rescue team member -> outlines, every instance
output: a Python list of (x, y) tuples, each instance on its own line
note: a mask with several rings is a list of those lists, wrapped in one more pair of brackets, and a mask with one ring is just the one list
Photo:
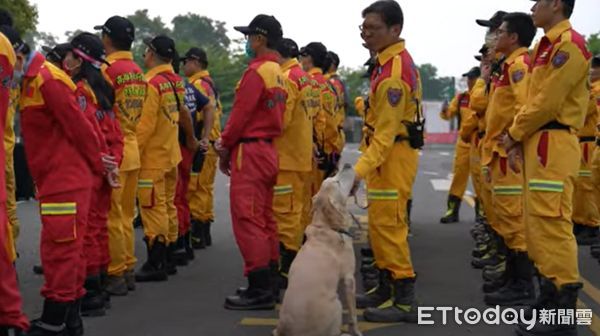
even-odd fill
[[(178, 237), (175, 250), (173, 253), (176, 261), (183, 265), (189, 260), (194, 259), (194, 253), (191, 240), (191, 230), (190, 207), (187, 198), (189, 191), (191, 173), (203, 167), (198, 167), (201, 163), (209, 146), (209, 137), (213, 128), (214, 108), (208, 97), (204, 95), (195, 87), (193, 83), (186, 82), (184, 102), (189, 116), (189, 130), (185, 131), (185, 126), (181, 128), (179, 137), (182, 159), (178, 167), (178, 174), (175, 204), (177, 209), (178, 225)], [(190, 54), (190, 50), (183, 59), (184, 65), (184, 73)], [(198, 144), (196, 138), (201, 139)], [(186, 118), (180, 118), (181, 121)], [(205, 119), (206, 123), (202, 123)]]
[(253, 19), (247, 27), (234, 27), (247, 37), (246, 52), (250, 62), (237, 88), (231, 113), (222, 135), (215, 145), (220, 157), (219, 166), (221, 171), (231, 177), (230, 196), (233, 231), (244, 261), (244, 275), (248, 277), (249, 288), (225, 299), (225, 308), (235, 310), (274, 309), (275, 305), (273, 286), (276, 278), (279, 253), (277, 226), (273, 217), (273, 190), (277, 182), (278, 165), (277, 152), (272, 140), (281, 135), (286, 99), (285, 82), (278, 61), (279, 57), (275, 51), (283, 36), (281, 25), (275, 17), (261, 14)]
[(87, 293), (81, 302), (81, 311), (84, 316), (101, 316), (105, 314), (105, 300), (101, 284), (100, 274), (107, 271), (110, 261), (107, 223), (112, 189), (118, 187), (119, 174), (118, 167), (122, 159), (123, 149), (123, 136), (113, 111), (114, 101), (114, 91), (110, 85), (104, 78), (100, 69), (105, 59), (105, 52), (100, 38), (90, 33), (81, 33), (73, 38), (71, 42), (71, 51), (67, 52), (62, 68), (69, 74), (77, 86), (76, 95), (82, 111), (94, 126), (103, 152), (108, 154), (114, 163), (106, 181), (102, 176), (94, 176), (94, 185), (89, 208), (88, 224), (84, 241), (84, 253), (86, 260), (86, 278), (84, 286)]
[[(595, 78), (590, 77), (590, 82), (593, 86), (590, 95), (587, 106), (587, 111), (583, 128), (578, 133), (581, 151), (581, 163), (575, 185), (573, 200), (573, 212), (572, 219), (574, 226), (574, 234), (579, 245), (586, 246), (592, 245), (600, 242), (599, 228), (600, 226), (600, 214), (595, 197), (594, 186), (592, 175), (592, 161), (596, 146), (596, 128), (599, 121), (597, 106), (597, 94), (593, 90), (597, 90), (598, 84), (594, 84)], [(593, 63), (591, 73), (595, 72)]]
[(279, 271), (282, 280), (281, 287), (286, 288), (290, 266), (301, 246), (303, 237), (302, 215), (305, 207), (310, 206), (306, 203), (312, 196), (309, 184), (305, 182), (310, 179), (312, 168), (313, 148), (312, 144), (313, 132), (312, 120), (319, 107), (318, 91), (311, 85), (308, 74), (302, 70), (301, 66), (297, 59), (299, 55), (298, 47), (295, 41), (285, 38), (277, 49), (281, 57), (281, 69), (287, 84), (287, 101), (284, 118), (282, 135), (274, 140), (279, 158), (279, 173), (277, 177), (277, 183), (274, 188), (273, 213), (278, 229), (280, 243), (280, 262)]
[[(600, 200), (600, 128), (597, 125), (596, 138), (596, 146), (593, 153), (592, 164), (592, 175), (593, 181), (594, 195), (597, 205)], [(600, 55), (596, 55), (592, 60), (591, 65), (590, 80), (592, 84), (591, 91), (591, 100), (594, 101), (597, 108), (597, 113), (600, 113)], [(591, 246), (591, 255), (598, 259), (600, 256), (600, 243), (596, 243)]]
[(68, 51), (72, 50), (71, 44), (67, 42), (68, 43), (64, 43), (58, 44), (52, 47), (48, 46), (42, 46), (42, 50), (46, 53), (46, 60), (58, 67), (62, 68), (64, 60)]
[(102, 72), (115, 91), (115, 104), (114, 111), (119, 121), (124, 138), (123, 158), (119, 170), (120, 174), (119, 179), (121, 187), (112, 190), (110, 211), (108, 217), (110, 261), (105, 289), (110, 295), (126, 295), (128, 290), (135, 290), (135, 283), (134, 270), (137, 260), (134, 253), (134, 237), (132, 223), (135, 212), (135, 203), (140, 165), (140, 157), (136, 133), (136, 127), (140, 118), (146, 93), (147, 86), (143, 73), (139, 67), (133, 60), (131, 48), (135, 35), (135, 29), (133, 25), (128, 19), (114, 15), (102, 25), (93, 28), (102, 32), (102, 39), (106, 52), (108, 65), (102, 65)]
[[(459, 221), (459, 212), (462, 199), (468, 184), (470, 168), (470, 143), (463, 141), (459, 136), (455, 148), (455, 153), (453, 167), (453, 177), (448, 196), (447, 204), (448, 208), (446, 213), (440, 220), (441, 223), (455, 223)], [(467, 120), (473, 112), (469, 108), (470, 93), (477, 79), (480, 75), (480, 69), (476, 67), (462, 75), (467, 78), (468, 90), (455, 96), (452, 100), (449, 105), (445, 104), (440, 113), (440, 117), (444, 120), (449, 120), (457, 116), (459, 121), (459, 129), (464, 126), (463, 122)]]
[(143, 40), (147, 47), (144, 56), (144, 63), (149, 70), (146, 75), (148, 88), (141, 118), (137, 128), (137, 136), (142, 168), (140, 172), (138, 186), (138, 197), (141, 215), (144, 225), (145, 242), (147, 246), (147, 260), (136, 274), (136, 281), (167, 281), (167, 271), (174, 274), (173, 267), (167, 270), (167, 246), (177, 241), (177, 222), (171, 221), (168, 210), (174, 202), (177, 174), (177, 166), (181, 160), (181, 153), (178, 147), (178, 137), (179, 107), (183, 102), (185, 90), (183, 81), (173, 70), (171, 62), (176, 55), (174, 40), (164, 35), (160, 35), (150, 39)]
[[(534, 49), (527, 105), (516, 115), (513, 123), (503, 141), (505, 149), (509, 152), (509, 164), (517, 169), (517, 158), (523, 158), (525, 182), (525, 205), (526, 241), (529, 254), (537, 267), (541, 278), (540, 296), (534, 309), (576, 309), (578, 293), (582, 286), (580, 282), (577, 258), (577, 245), (573, 234), (572, 213), (572, 196), (581, 156), (579, 143), (576, 132), (583, 126), (589, 98), (588, 75), (590, 55), (585, 46), (585, 39), (573, 29), (569, 21), (575, 5), (575, 0), (548, 1), (538, 0), (532, 8), (534, 25), (544, 29), (545, 35)], [(538, 324), (529, 331), (522, 327), (517, 330), (520, 335), (577, 335), (576, 324)]]
[(214, 203), (213, 196), (218, 157), (213, 147), (216, 140), (221, 136), (221, 126), (222, 106), (217, 88), (207, 69), (209, 64), (206, 52), (199, 48), (190, 48), (182, 60), (184, 73), (190, 84), (203, 95), (209, 98), (213, 111), (213, 121), (204, 119), (204, 113), (197, 114), (196, 124), (199, 130), (211, 127), (208, 139), (211, 144), (205, 154), (200, 172), (192, 171), (187, 198), (191, 215), (191, 232), (192, 246), (197, 249), (213, 245), (210, 231), (211, 225), (214, 220)]
[[(22, 311), (22, 299), (18, 288), (16, 271), (13, 263), (14, 259), (12, 255), (14, 246), (9, 240), (10, 230), (6, 210), (5, 199), (6, 201), (5, 177), (0, 174), (0, 334), (18, 333), (29, 328), (29, 323)], [(0, 32), (0, 123), (5, 121), (9, 105), (11, 83), (20, 81), (22, 74), (20, 69), (14, 72), (15, 77), (13, 79), (13, 71), (17, 62), (22, 64), (23, 56), (18, 61), (15, 54), (25, 46), (16, 32), (8, 26), (12, 24), (12, 17), (2, 9), (0, 11)], [(4, 160), (5, 152), (0, 148), (0, 160)], [(4, 130), (4, 125), (0, 125), (0, 131)]]
[(313, 121), (313, 138), (316, 148), (316, 163), (313, 168), (313, 175), (312, 196), (317, 193), (324, 179), (334, 172), (338, 161), (340, 152), (337, 142), (338, 138), (336, 106), (336, 95), (323, 74), (328, 69), (327, 50), (323, 44), (318, 42), (312, 42), (300, 50), (300, 61), (304, 70), (309, 74), (313, 84), (317, 86), (320, 92), (321, 107)]
[(16, 47), (20, 61), (16, 69), (24, 72), (20, 102), (22, 131), (28, 165), (37, 188), (42, 226), (40, 251), (45, 281), (41, 292), (45, 299), (41, 318), (35, 321), (28, 335), (52, 335), (62, 333), (65, 327), (74, 332), (81, 328), (77, 302), (84, 294), (83, 283), (85, 279), (85, 260), (82, 241), (85, 236), (93, 178), (93, 174), (106, 175), (109, 171), (110, 158), (101, 149), (93, 127), (81, 111), (75, 96), (76, 86), (64, 72), (45, 60), (43, 56), (36, 52), (24, 53), (22, 47)]
[[(328, 51), (327, 55), (330, 65), (325, 74), (325, 78), (329, 81), (331, 89), (333, 90), (336, 98), (336, 110), (338, 133), (339, 133), (337, 145), (340, 157), (346, 142), (344, 130), (344, 125), (346, 114), (346, 110), (348, 107), (348, 93), (346, 89), (346, 86), (337, 73), (338, 68), (340, 63), (340, 59), (338, 55), (332, 51)], [(337, 161), (339, 162), (340, 158), (338, 156)]]
[(511, 126), (514, 117), (527, 102), (529, 75), (528, 71), (530, 63), (528, 49), (537, 31), (529, 14), (522, 13), (511, 13), (504, 15), (502, 25), (496, 30), (497, 36), (496, 51), (505, 56), (500, 75), (493, 84), (494, 88), (486, 114), (486, 133), (482, 141), (482, 165), (487, 166), (490, 173), (487, 180), (493, 185), (492, 200), (498, 232), (508, 248), (504, 277), (491, 286), (495, 291), (485, 296), (485, 302), (490, 305), (514, 306), (528, 304), (535, 296), (532, 280), (532, 266), (529, 260), (525, 238), (525, 224), (523, 220), (523, 174), (508, 167), (507, 155), (500, 143), (502, 134)]
[(361, 36), (370, 50), (377, 52), (377, 67), (372, 76), (369, 96), (370, 108), (365, 121), (374, 128), (368, 135), (368, 146), (354, 167), (356, 173), (355, 190), (362, 179), (366, 179), (369, 203), (369, 236), (377, 267), (380, 271), (379, 285), (371, 291), (357, 297), (357, 307), (367, 308), (364, 313), (365, 320), (372, 322), (417, 322), (417, 310), (415, 296), (415, 274), (412, 265), (408, 243), (408, 226), (406, 222), (406, 206), (417, 173), (418, 151), (411, 146), (415, 140), (408, 135), (411, 125), (420, 114), (421, 88), (420, 75), (400, 35), (403, 29), (404, 18), (402, 10), (397, 2), (384, 0), (375, 2), (362, 11)]

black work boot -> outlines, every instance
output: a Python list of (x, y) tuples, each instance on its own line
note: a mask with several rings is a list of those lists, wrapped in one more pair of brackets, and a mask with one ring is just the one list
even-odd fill
[(111, 296), (106, 290), (108, 275), (107, 271), (101, 271), (100, 276), (100, 281), (102, 293), (102, 295), (104, 299), (105, 305), (105, 309), (110, 309), (111, 307)]
[(192, 246), (191, 235), (191, 231), (188, 231), (183, 237), (183, 242), (184, 251), (185, 249), (187, 255), (187, 259), (191, 261), (195, 259), (195, 255), (194, 250)]
[(68, 336), (82, 336), (84, 333), (84, 329), (83, 322), (81, 316), (81, 311), (82, 301), (83, 300), (79, 299), (70, 304), (67, 315), (66, 322), (66, 330)]
[(415, 298), (415, 278), (407, 278), (409, 279), (392, 280), (392, 298), (388, 301), (376, 308), (367, 308), (363, 315), (366, 321), (370, 322), (389, 323), (397, 323), (401, 322), (416, 323), (418, 318), (417, 304)]
[(368, 292), (372, 290), (378, 286), (379, 282), (379, 270), (377, 270), (377, 273), (373, 274), (363, 274), (362, 279), (362, 284), (363, 290), (364, 292)]
[(14, 327), (10, 326), (0, 325), (0, 336), (23, 336), (25, 335), (23, 331), (21, 329)]
[(495, 246), (492, 246), (490, 250), (486, 255), (481, 258), (476, 258), (472, 260), (472, 266), (477, 269), (482, 269), (486, 266), (495, 266), (505, 260), (507, 249), (502, 238), (498, 235), (494, 235), (495, 237), (491, 240)]
[(278, 272), (279, 276), (279, 288), (283, 289), (287, 289), (288, 281), (288, 277), (291, 265), (295, 258), (298, 252), (292, 250), (286, 249), (281, 243), (280, 248), (280, 263)]
[(505, 286), (508, 282), (508, 280), (512, 277), (515, 270), (515, 261), (514, 254), (509, 251), (504, 262), (500, 264), (496, 267), (490, 267), (486, 272), (486, 268), (482, 274), (485, 281), (482, 288), (484, 293), (488, 294), (493, 293), (499, 290)]
[(147, 260), (137, 272), (136, 271), (135, 278), (136, 282), (142, 282), (165, 281), (167, 280), (166, 265), (166, 259), (167, 249), (165, 241), (166, 239), (162, 236), (160, 236), (155, 238), (153, 242), (149, 241), (147, 237), (145, 240), (147, 247)]
[(486, 295), (484, 299), (485, 303), (489, 305), (510, 306), (530, 305), (535, 298), (535, 292), (533, 284), (533, 266), (526, 252), (513, 252), (510, 271), (507, 275), (508, 280), (505, 286), (500, 289), (496, 292)]
[[(583, 287), (581, 283), (564, 284), (559, 291), (549, 279), (544, 279), (551, 284), (546, 283), (545, 287), (554, 286), (553, 290), (541, 288), (546, 291), (540, 295), (545, 295), (543, 304), (538, 303), (537, 311), (538, 317), (537, 321), (540, 321), (540, 309), (546, 309), (552, 311), (562, 310), (569, 311), (575, 311), (577, 303), (578, 294), (579, 290)], [(549, 324), (537, 323), (531, 330), (527, 330), (525, 325), (521, 324), (516, 331), (518, 335), (525, 336), (577, 336), (577, 322), (574, 318), (571, 324), (557, 324), (559, 323)], [(555, 322), (563, 322), (561, 321), (555, 320)]]
[(169, 275), (176, 275), (177, 273), (176, 263), (173, 255), (174, 249), (174, 244), (169, 244), (166, 249), (166, 257), (165, 270), (168, 276)]
[(600, 242), (600, 236), (598, 227), (593, 227), (581, 225), (579, 231), (575, 235), (578, 245), (583, 246), (590, 246), (596, 244)]
[(590, 248), (590, 252), (592, 257), (596, 259), (600, 259), (600, 243), (595, 243), (597, 244), (593, 244)]
[(449, 195), (447, 202), (447, 211), (444, 216), (440, 219), (440, 223), (446, 224), (459, 222), (459, 211), (461, 203), (461, 199), (458, 197), (453, 195)]
[(177, 266), (187, 266), (189, 263), (188, 254), (185, 249), (184, 242), (184, 236), (179, 236), (176, 242), (169, 244), (170, 257), (173, 263)]
[(275, 309), (275, 301), (271, 284), (271, 268), (269, 267), (260, 269), (249, 272), (248, 277), (248, 281), (249, 285), (247, 290), (243, 291), (239, 294), (227, 297), (225, 301), (224, 308), (231, 310), (271, 310)]
[(377, 286), (368, 291), (364, 294), (360, 294), (356, 296), (356, 305), (358, 309), (361, 309), (373, 307), (377, 307), (389, 300), (392, 296), (391, 279), (391, 275), (389, 271), (379, 269), (379, 278)]
[(33, 273), (37, 275), (43, 275), (44, 271), (43, 273), (43, 267), (40, 265), (34, 265), (32, 271), (33, 269)]
[(202, 229), (202, 233), (203, 237), (206, 247), (208, 247), (212, 246), (212, 242), (211, 229), (212, 220), (208, 220), (210, 221), (203, 222)]
[(41, 318), (33, 321), (29, 330), (26, 334), (28, 336), (69, 336), (66, 329), (66, 321), (70, 303), (64, 302), (58, 302), (47, 299), (45, 300)]
[(191, 223), (191, 242), (193, 249), (204, 249), (206, 248), (206, 244), (203, 232), (203, 222), (200, 221), (192, 218)]
[(84, 286), (86, 293), (80, 303), (81, 305), (81, 315), (84, 316), (94, 317), (103, 316), (106, 314), (105, 299), (102, 288), (101, 283), (100, 275), (96, 275), (92, 276), (88, 276), (85, 281)]
[(374, 258), (373, 250), (372, 249), (368, 247), (363, 247), (365, 248), (361, 248), (360, 251), (361, 257), (366, 258)]

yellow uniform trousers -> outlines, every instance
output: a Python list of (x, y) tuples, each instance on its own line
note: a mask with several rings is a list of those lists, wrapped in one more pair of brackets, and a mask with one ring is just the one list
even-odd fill
[(508, 165), (508, 159), (499, 157), (497, 154), (490, 164), (490, 171), (493, 188), (492, 199), (492, 205), (494, 210), (496, 226), (499, 234), (503, 238), (506, 245), (512, 250), (522, 252), (527, 251), (525, 237), (525, 225), (523, 221), (523, 172), (519, 173), (515, 173)]
[(600, 215), (595, 194), (596, 187), (592, 180), (592, 161), (596, 146), (595, 142), (591, 141), (589, 142), (580, 142), (581, 154), (582, 154), (578, 176), (575, 182), (575, 189), (573, 197), (573, 214), (572, 218), (573, 222), (582, 225), (592, 227), (600, 227)]
[(580, 282), (578, 269), (577, 244), (573, 233), (572, 216), (572, 197), (574, 189), (574, 185), (580, 166), (580, 148), (577, 136), (565, 130), (549, 130), (536, 132), (524, 142), (525, 180), (525, 203), (524, 220), (526, 227), (526, 238), (529, 255), (536, 265), (542, 275), (554, 282), (557, 287), (570, 283)]
[(596, 146), (593, 152), (590, 168), (592, 173), (592, 184), (594, 199), (595, 204), (600, 204), (600, 147)]
[(6, 207), (8, 223), (7, 242), (6, 241), (8, 255), (14, 263), (16, 259), (16, 241), (19, 232), (20, 226), (17, 214), (16, 193), (15, 177), (13, 159), (13, 152), (7, 152), (6, 155), (5, 166), (6, 188), (6, 192), (7, 198), (6, 203)]
[(367, 195), (369, 203), (368, 214), (370, 242), (378, 268), (390, 271), (394, 279), (414, 278), (415, 274), (412, 265), (410, 251), (407, 239), (408, 235), (408, 226), (406, 212), (407, 201), (410, 196), (417, 172), (418, 160), (418, 151), (411, 148), (407, 142), (400, 142), (394, 144), (385, 162), (366, 177)]
[(179, 227), (178, 222), (177, 209), (175, 205), (175, 198), (176, 194), (177, 182), (178, 171), (177, 166), (166, 172), (165, 177), (165, 197), (168, 219), (168, 228), (167, 243), (169, 244), (177, 242)]
[(122, 188), (112, 189), (111, 200), (111, 206), (108, 217), (109, 251), (111, 260), (109, 265), (108, 274), (114, 276), (122, 276), (126, 270), (133, 270), (137, 261), (134, 248), (135, 244), (134, 232), (132, 223), (136, 212), (135, 206), (136, 194), (138, 186), (138, 176), (140, 171), (136, 169), (127, 171), (120, 171), (119, 177)]
[(189, 203), (191, 216), (194, 219), (202, 222), (213, 221), (214, 219), (214, 202), (213, 198), (214, 192), (214, 186), (218, 160), (218, 157), (215, 151), (211, 146), (205, 157), (202, 169), (199, 173), (191, 172), (190, 182), (187, 197)]
[(158, 236), (162, 236), (165, 241), (169, 235), (170, 222), (167, 207), (167, 191), (166, 180), (168, 171), (161, 169), (141, 169), (138, 184), (138, 199), (144, 230), (145, 237), (152, 241)]
[(304, 209), (305, 195), (305, 182), (307, 175), (312, 174), (309, 172), (301, 172), (280, 170), (277, 179), (277, 184), (274, 188), (273, 211), (274, 218), (277, 223), (278, 229), (278, 234), (280, 241), (287, 250), (299, 251), (303, 238), (304, 228), (302, 225), (302, 218)]
[(474, 134), (470, 146), (470, 153), (469, 151), (470, 162), (469, 167), (471, 179), (476, 197), (480, 198), (483, 179), (482, 177), (481, 160), (478, 145), (479, 141), (476, 134)]
[(312, 171), (305, 174), (305, 178), (303, 182), (303, 206), (301, 218), (301, 230), (303, 234), (307, 226), (311, 223), (312, 219), (311, 213), (312, 209), (312, 202), (314, 182), (313, 181), (315, 176)]
[(461, 199), (463, 196), (467, 187), (470, 171), (470, 144), (466, 143), (459, 138), (455, 147), (455, 151), (453, 167), (453, 177), (449, 192), (449, 194), (457, 197)]

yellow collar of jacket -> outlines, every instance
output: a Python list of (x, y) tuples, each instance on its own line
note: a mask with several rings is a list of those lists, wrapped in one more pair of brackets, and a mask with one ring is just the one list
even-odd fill
[(298, 60), (296, 58), (292, 58), (282, 64), (281, 67), (282, 72), (284, 72), (299, 64)]
[(205, 70), (202, 70), (189, 77), (189, 82), (192, 83), (199, 79), (210, 76), (209, 71)]
[(164, 64), (157, 66), (149, 70), (146, 75), (147, 80), (151, 79), (157, 75), (164, 72), (168, 72), (170, 73), (174, 72), (173, 68), (172, 68), (171, 64)]
[(406, 41), (402, 40), (389, 46), (377, 55), (379, 65), (383, 65), (385, 64), (392, 58), (400, 53), (405, 50), (405, 42)]
[(545, 35), (546, 38), (552, 43), (554, 43), (561, 35), (563, 33), (568, 30), (572, 28), (572, 25), (571, 25), (569, 20), (564, 20), (559, 23), (549, 30)]

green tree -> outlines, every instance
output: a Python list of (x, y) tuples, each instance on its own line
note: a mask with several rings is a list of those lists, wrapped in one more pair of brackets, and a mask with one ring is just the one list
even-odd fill
[(135, 40), (132, 47), (132, 52), (135, 60), (140, 66), (144, 67), (143, 58), (143, 54), (145, 50), (145, 46), (143, 43), (143, 39), (161, 34), (170, 34), (169, 28), (165, 26), (165, 24), (159, 16), (152, 18), (149, 17), (147, 9), (138, 10), (132, 15), (126, 17), (132, 22), (135, 27)]
[(346, 86), (346, 90), (348, 95), (348, 99), (349, 105), (346, 112), (347, 116), (354, 116), (358, 115), (355, 109), (353, 102), (356, 97), (363, 96), (367, 96), (369, 89), (369, 79), (365, 76), (366, 70), (365, 68), (354, 69), (342, 67), (338, 72), (341, 78), (344, 82)]
[(34, 48), (37, 47), (38, 49), (42, 46), (49, 46), (51, 47), (57, 44), (58, 37), (52, 34), (41, 31), (33, 31), (25, 34), (24, 41)]
[(437, 68), (431, 64), (424, 64), (418, 67), (420, 72), (423, 90), (423, 100), (439, 100), (448, 99), (449, 95), (451, 99), (451, 93), (454, 81), (452, 77), (438, 77)]
[(6, 9), (13, 17), (15, 27), (18, 32), (23, 35), (27, 33), (35, 30), (38, 20), (38, 11), (36, 6), (32, 4), (27, 0), (0, 0), (0, 8)]
[(587, 46), (590, 51), (593, 55), (597, 55), (600, 54), (600, 33), (595, 33), (597, 34), (591, 34), (587, 39)]

